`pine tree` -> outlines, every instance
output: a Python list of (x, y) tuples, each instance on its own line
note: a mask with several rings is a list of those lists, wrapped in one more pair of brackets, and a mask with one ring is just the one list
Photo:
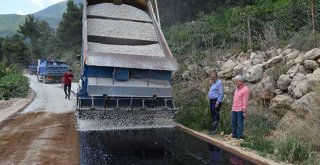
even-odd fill
[(45, 20), (39, 20), (35, 19), (33, 15), (28, 15), (25, 20), (25, 22), (21, 25), (20, 25), (18, 30), (17, 31), (17, 32), (22, 34), (24, 38), (25, 39), (29, 38), (31, 40), (30, 43), (28, 43), (31, 50), (29, 53), (31, 53), (34, 58), (34, 60), (37, 58), (41, 58), (49, 55), (52, 51), (52, 45), (49, 41), (51, 40), (54, 35), (54, 31)]
[(57, 32), (57, 37), (59, 42), (58, 46), (62, 49), (67, 49), (81, 46), (82, 36), (82, 6), (77, 6), (72, 0), (68, 0), (67, 5), (67, 10), (63, 15), (63, 17), (58, 27)]
[(24, 41), (23, 37), (17, 34), (12, 37), (6, 37), (2, 43), (2, 48), (3, 58), (7, 60), (8, 60), (9, 64), (19, 64), (22, 66), (28, 66), (31, 60), (27, 57), (28, 53), (28, 50), (24, 42)]

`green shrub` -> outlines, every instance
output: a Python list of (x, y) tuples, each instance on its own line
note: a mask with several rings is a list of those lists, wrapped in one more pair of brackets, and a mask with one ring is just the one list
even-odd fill
[(0, 79), (0, 99), (4, 99), (7, 100), (11, 98), (24, 97), (28, 94), (29, 86), (29, 79), (21, 74), (10, 74), (5, 76)]
[[(267, 1), (263, 0), (250, 3), (250, 5), (230, 7), (221, 7), (208, 14), (199, 13), (195, 21), (169, 27), (164, 30), (165, 35), (171, 49), (176, 54), (183, 55), (187, 53), (205, 50), (210, 50), (218, 48), (230, 48), (236, 46), (239, 51), (245, 51), (252, 48), (254, 50), (264, 49), (273, 46), (287, 45), (289, 43), (299, 45), (303, 48), (309, 48), (315, 46), (312, 43), (314, 34), (310, 35), (312, 31), (311, 27), (310, 10), (310, 1), (302, 0)], [(250, 25), (252, 47), (250, 47), (248, 37), (248, 22)]]
[(211, 120), (208, 102), (205, 95), (202, 92), (195, 88), (181, 90), (176, 88), (175, 92), (177, 96), (175, 101), (175, 105), (179, 108), (178, 112), (175, 117), (176, 122), (177, 122), (190, 128), (196, 130), (201, 130), (210, 129), (211, 125)]
[[(180, 88), (182, 87), (175, 87), (175, 105), (180, 109), (176, 115), (175, 120), (179, 123), (188, 127), (195, 130), (210, 130), (212, 125), (211, 114), (209, 106), (209, 102), (205, 94), (199, 90), (195, 88), (185, 89)], [(226, 133), (231, 133), (231, 120), (230, 111), (231, 105), (229, 102), (225, 102), (222, 106), (220, 114), (220, 123), (218, 128), (218, 132), (223, 131)]]
[(312, 153), (313, 152), (312, 149), (311, 145), (302, 142), (299, 138), (295, 137), (292, 136), (282, 140), (277, 143), (276, 153), (275, 153), (278, 158), (282, 160), (286, 160), (292, 163), (302, 162), (306, 160), (311, 159)]
[(284, 65), (284, 64), (279, 63), (277, 64), (276, 64), (272, 70), (272, 72), (271, 70), (268, 74), (268, 77), (269, 75), (271, 79), (274, 84), (275, 85), (276, 85), (278, 80), (281, 75), (286, 73), (290, 68), (288, 65)]
[(304, 28), (299, 32), (295, 33), (293, 37), (290, 39), (290, 43), (293, 43), (295, 48), (306, 51), (311, 49), (315, 47), (320, 44), (319, 43), (320, 36), (319, 32), (317, 32), (314, 34), (311, 32), (310, 27), (307, 26)]
[(232, 106), (231, 102), (226, 101), (224, 102), (223, 102), (220, 113), (220, 118), (218, 130), (219, 132), (224, 131), (225, 134), (230, 134), (232, 132), (231, 121), (231, 108)]
[(313, 152), (309, 152), (308, 158), (300, 163), (302, 165), (313, 165), (317, 164), (320, 160), (320, 156), (318, 151), (311, 151)]
[(245, 121), (245, 125), (244, 134), (245, 140), (242, 144), (243, 147), (247, 147), (255, 150), (261, 153), (262, 154), (266, 154), (271, 153), (274, 149), (274, 145), (272, 141), (268, 139), (267, 138), (268, 133), (269, 134), (271, 130), (275, 128), (277, 122), (276, 120), (272, 120), (268, 118), (259, 115), (251, 114), (250, 115)]
[(241, 144), (241, 146), (253, 149), (253, 150), (257, 151), (261, 154), (263, 155), (270, 154), (274, 151), (274, 142), (272, 140), (268, 139), (266, 137), (252, 136), (248, 136), (250, 135), (246, 136), (244, 143)]

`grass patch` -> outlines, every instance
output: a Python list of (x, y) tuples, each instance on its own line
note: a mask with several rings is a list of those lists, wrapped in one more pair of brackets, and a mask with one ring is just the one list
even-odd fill
[(313, 150), (310, 144), (304, 143), (299, 139), (299, 138), (292, 136), (278, 142), (276, 146), (277, 146), (275, 154), (280, 160), (288, 161), (292, 163), (299, 163), (303, 162), (308, 163), (308, 162), (312, 164), (312, 160)]
[(245, 127), (244, 131), (245, 141), (243, 142), (241, 146), (250, 148), (255, 150), (264, 155), (272, 153), (274, 149), (274, 145), (273, 141), (267, 138), (267, 136), (270, 132), (270, 131), (276, 127), (277, 122), (276, 120), (272, 120), (262, 116), (254, 114), (251, 114), (245, 121)]
[(259, 152), (261, 155), (266, 156), (267, 154), (271, 154), (274, 150), (274, 142), (272, 140), (265, 138), (267, 137), (251, 136), (247, 136), (245, 139), (244, 143), (241, 144), (242, 147), (245, 147), (250, 148), (254, 150)]
[(232, 132), (231, 121), (231, 111), (232, 103), (230, 102), (225, 102), (227, 101), (223, 102), (223, 104), (221, 108), (220, 115), (220, 121), (218, 129), (219, 132), (224, 131), (225, 134), (230, 134)]
[[(212, 123), (211, 118), (211, 114), (209, 106), (209, 102), (205, 94), (196, 88), (182, 89), (182, 87), (176, 87), (175, 90), (175, 104), (179, 109), (178, 113), (176, 114), (175, 121), (185, 126), (198, 131), (209, 130), (211, 129), (211, 125)], [(226, 133), (231, 133), (231, 119), (230, 110), (231, 104), (227, 102), (222, 105), (220, 116), (220, 124), (218, 128), (219, 132), (223, 131)]]
[(179, 108), (178, 112), (175, 117), (176, 122), (177, 122), (185, 126), (195, 130), (200, 130), (209, 129), (211, 125), (210, 110), (209, 112), (208, 102), (205, 95), (199, 90), (195, 88), (185, 89), (183, 89), (178, 87), (174, 90), (176, 91), (175, 93), (177, 96), (175, 101), (175, 105)]

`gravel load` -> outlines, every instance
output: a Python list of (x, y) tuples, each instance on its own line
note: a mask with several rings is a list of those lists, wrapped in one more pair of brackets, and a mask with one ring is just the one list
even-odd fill
[(115, 5), (111, 3), (103, 3), (99, 4), (88, 6), (87, 11), (87, 15), (95, 16), (99, 16), (112, 18), (125, 19), (140, 21), (152, 22), (151, 19), (148, 14), (144, 11), (135, 7), (128, 5), (124, 4), (120, 5)]
[(154, 28), (153, 24), (149, 23), (143, 23), (128, 21), (117, 20), (95, 19), (88, 19), (87, 21), (88, 27), (87, 31), (89, 35), (107, 37), (119, 38), (130, 39), (134, 39), (150, 41), (154, 41), (158, 42), (157, 36)]
[(112, 45), (104, 44), (89, 42), (88, 45), (88, 51), (93, 52), (105, 53), (122, 54), (137, 55), (150, 56), (165, 57), (165, 55), (159, 44), (155, 44), (138, 46), (116, 45)]

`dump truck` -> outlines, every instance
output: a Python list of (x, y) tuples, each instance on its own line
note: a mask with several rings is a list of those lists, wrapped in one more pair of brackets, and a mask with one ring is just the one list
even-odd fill
[(37, 65), (35, 64), (30, 64), (28, 68), (29, 74), (32, 75), (36, 75), (37, 71)]
[(102, 1), (88, 0), (84, 0), (83, 13), (83, 49), (81, 59), (81, 74), (77, 96), (77, 106), (79, 119), (84, 121), (86, 120), (99, 120), (99, 126), (103, 120), (106, 125), (111, 125), (115, 128), (133, 128), (137, 125), (165, 125), (172, 121), (176, 109), (173, 104), (171, 78), (173, 71), (177, 70), (178, 65), (168, 46), (155, 15), (151, 1), (147, 0), (106, 0)]
[(64, 74), (69, 68), (69, 67), (65, 62), (58, 60), (48, 60), (40, 59), (38, 60), (37, 71), (37, 76), (38, 82), (48, 83), (49, 82), (61, 82)]

